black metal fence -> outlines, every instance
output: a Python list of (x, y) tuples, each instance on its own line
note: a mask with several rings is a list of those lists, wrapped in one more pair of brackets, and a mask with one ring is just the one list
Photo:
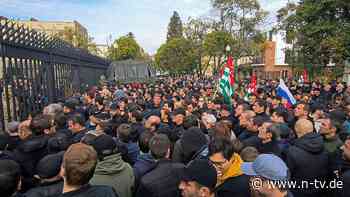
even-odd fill
[(46, 104), (71, 95), (77, 90), (86, 85), (96, 84), (101, 75), (105, 73), (109, 63), (107, 60), (94, 56), (83, 50), (75, 48), (71, 45), (55, 37), (49, 36), (43, 33), (34, 31), (9, 20), (2, 19), (0, 22), (0, 96), (0, 127), (4, 128), (6, 122), (25, 119), (28, 115), (40, 111)]

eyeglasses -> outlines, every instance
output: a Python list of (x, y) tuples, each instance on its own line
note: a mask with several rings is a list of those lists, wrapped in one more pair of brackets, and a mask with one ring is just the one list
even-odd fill
[(226, 164), (227, 160), (226, 159), (222, 161), (214, 161), (210, 160), (210, 161), (215, 167), (220, 168), (221, 168)]

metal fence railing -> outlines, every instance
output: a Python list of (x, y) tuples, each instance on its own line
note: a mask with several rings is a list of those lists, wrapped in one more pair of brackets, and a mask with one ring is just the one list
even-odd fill
[(30, 29), (19, 25), (15, 22), (5, 19), (0, 19), (0, 106), (0, 127), (4, 128), (6, 122), (25, 119), (29, 115), (37, 112), (41, 110), (45, 104), (56, 101), (57, 99), (66, 97), (72, 95), (75, 90), (79, 90), (82, 84), (96, 84), (102, 74), (105, 74), (109, 61), (90, 54), (84, 50), (75, 48), (71, 45), (57, 38)]

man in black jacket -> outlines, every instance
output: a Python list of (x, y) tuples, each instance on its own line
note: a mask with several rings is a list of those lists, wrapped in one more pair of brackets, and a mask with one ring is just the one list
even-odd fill
[(47, 116), (43, 116), (40, 118), (39, 116), (34, 118), (34, 119), (30, 121), (26, 121), (21, 124), (19, 128), (19, 136), (21, 141), (17, 147), (14, 151), (13, 157), (21, 166), (22, 174), (23, 178), (22, 183), (22, 187), (23, 191), (27, 190), (34, 186), (35, 183), (33, 177), (35, 174), (35, 168), (37, 164), (43, 157), (47, 155), (47, 145), (50, 133), (51, 133), (53, 125), (49, 125), (49, 121)]
[(48, 155), (39, 161), (37, 166), (36, 169), (36, 178), (40, 179), (40, 183), (39, 187), (34, 188), (26, 192), (25, 196), (28, 197), (49, 197), (49, 196), (61, 194), (63, 187), (63, 179), (60, 174), (60, 170), (63, 158), (63, 156), (64, 152)]
[(1, 196), (6, 197), (13, 197), (18, 196), (14, 193), (16, 193), (20, 186), (21, 176), (20, 171), (20, 167), (15, 161), (9, 160), (0, 160), (0, 186)]
[(117, 195), (113, 188), (108, 186), (91, 186), (89, 183), (90, 179), (92, 178), (96, 167), (97, 161), (97, 154), (93, 147), (82, 143), (78, 143), (71, 145), (65, 153), (63, 159), (63, 163), (61, 169), (61, 174), (64, 179), (63, 193), (58, 196), (63, 197), (117, 197)]
[(184, 175), (179, 186), (181, 193), (183, 197), (215, 197), (215, 192), (214, 192), (217, 181), (217, 173), (215, 167), (207, 160), (201, 159), (197, 159), (199, 160), (194, 160), (188, 164), (188, 165), (184, 170)]
[(343, 184), (343, 187), (342, 187), (338, 196), (343, 197), (348, 197), (350, 193), (350, 138), (348, 138), (342, 147), (343, 153), (343, 161), (341, 167), (340, 177)]
[(170, 142), (168, 138), (165, 134), (158, 134), (152, 138), (149, 144), (153, 158), (157, 159), (157, 162), (153, 170), (152, 170), (142, 177), (139, 187), (136, 193), (136, 197), (141, 197), (145, 196), (150, 197), (175, 197), (180, 196), (180, 191), (178, 188), (181, 179), (181, 175), (183, 171), (184, 165), (180, 163), (175, 163), (169, 160), (170, 154)]
[(87, 132), (87, 130), (84, 125), (85, 123), (84, 117), (80, 114), (74, 114), (68, 121), (68, 126), (72, 133), (71, 140), (71, 142), (72, 144), (80, 142), (83, 137), (84, 137)]
[(256, 101), (253, 106), (253, 109), (256, 114), (256, 117), (260, 117), (264, 119), (268, 119), (270, 118), (266, 113), (267, 104), (266, 101), (260, 99)]
[(259, 153), (264, 154), (274, 154), (277, 156), (281, 157), (282, 153), (282, 151), (278, 143), (278, 135), (276, 127), (272, 127), (274, 123), (270, 122), (264, 122), (260, 128), (259, 126), (259, 133), (258, 137), (260, 138), (261, 142), (261, 143), (258, 147), (258, 149)]
[[(323, 139), (321, 135), (313, 132), (314, 128), (312, 122), (305, 119), (301, 119), (296, 122), (295, 126), (295, 130), (297, 137), (293, 145), (288, 148), (286, 155), (286, 162), (289, 169), (291, 173), (291, 180), (296, 181), (300, 186), (302, 183), (302, 181), (306, 181), (313, 182), (314, 180), (321, 181), (325, 181), (328, 173), (328, 161), (329, 163), (328, 155), (324, 148), (324, 144)], [(300, 197), (318, 197), (323, 196), (325, 191), (318, 188), (314, 186), (309, 185), (309, 188), (301, 189), (293, 189), (292, 192), (295, 196)]]

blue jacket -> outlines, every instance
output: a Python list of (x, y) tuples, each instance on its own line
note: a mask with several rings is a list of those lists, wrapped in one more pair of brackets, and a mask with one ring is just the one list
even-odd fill
[(135, 185), (137, 186), (139, 182), (143, 175), (144, 175), (155, 167), (156, 163), (155, 159), (153, 157), (150, 153), (145, 153), (147, 154), (141, 154), (134, 165), (133, 168), (135, 179)]

